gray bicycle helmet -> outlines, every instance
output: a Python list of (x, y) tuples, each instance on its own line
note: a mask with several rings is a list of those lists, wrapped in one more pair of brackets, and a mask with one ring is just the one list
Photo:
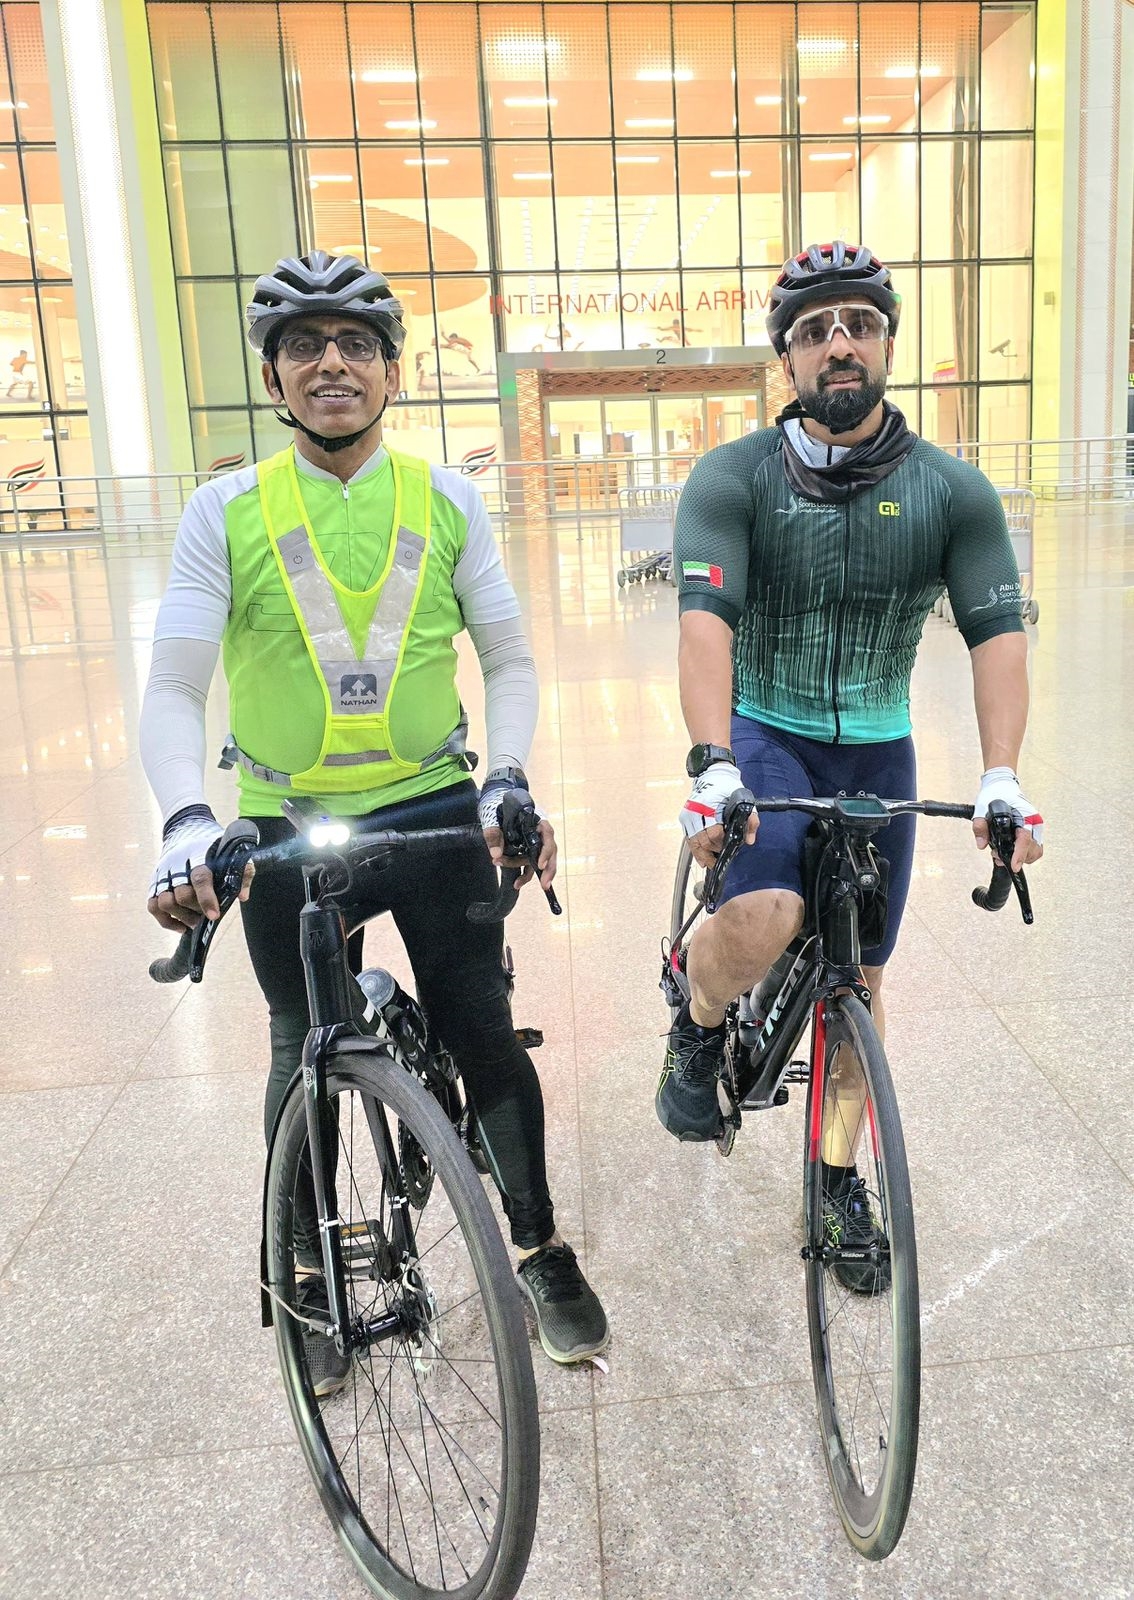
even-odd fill
[(258, 277), (246, 314), (249, 342), (258, 353), (270, 359), (282, 324), (303, 313), (338, 313), (356, 317), (374, 327), (381, 336), (388, 361), (399, 358), (407, 335), (402, 320), (404, 310), (384, 275), (371, 270), (354, 256), (333, 256), (323, 251), (313, 251), (308, 257), (280, 259), (271, 273)]
[(799, 255), (786, 262), (771, 291), (771, 306), (766, 319), (767, 332), (777, 354), (783, 355), (787, 348), (784, 334), (800, 311), (811, 302), (842, 292), (851, 292), (878, 307), (888, 317), (890, 337), (896, 333), (900, 316), (901, 297), (892, 289), (890, 271), (865, 247), (836, 241), (830, 244), (811, 245)]

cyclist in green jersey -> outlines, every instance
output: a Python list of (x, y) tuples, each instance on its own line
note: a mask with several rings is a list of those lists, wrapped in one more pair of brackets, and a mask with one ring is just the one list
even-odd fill
[[(485, 844), (355, 874), (352, 924), (389, 909), (403, 938), (424, 1010), (461, 1072), (520, 1257), (519, 1286), (533, 1304), (543, 1346), (555, 1360), (573, 1361), (601, 1350), (609, 1338), (605, 1313), (556, 1228), (545, 1168), (543, 1104), (538, 1076), (512, 1025), (501, 926), (467, 919), (469, 904), (494, 897), (502, 841), (497, 816), (503, 792), (521, 787), (539, 705), (534, 662), (482, 502), (469, 480), (383, 445), (381, 417), (401, 388), (402, 308), (385, 278), (354, 258), (318, 252), (281, 261), (257, 282), (247, 312), (249, 341), (262, 359), (265, 388), (297, 439), (276, 457), (200, 486), (185, 509), (159, 617), (141, 727), (143, 761), (164, 818), (163, 851), (151, 882), (149, 911), (174, 932), (219, 913), (206, 854), (221, 832), (205, 794), (205, 699), (222, 645), (232, 733), (223, 764), (237, 766), (242, 816), (254, 818), (265, 844), (289, 836), (283, 799), (312, 794), (326, 810), (377, 830), (408, 800), (420, 826), (481, 825)], [(243, 920), (252, 963), (270, 1014), (271, 1066), (264, 1109), (268, 1136), (299, 1060), (309, 1021), (298, 931), (304, 888), (299, 868), (244, 891)], [(463, 758), (464, 719), (457, 693), (455, 637), (468, 629), (485, 681), (488, 773), (478, 796)], [(327, 1305), (312, 1194), (298, 1199), (303, 1307), (316, 1319)], [(313, 1334), (322, 1354), (321, 1394), (345, 1383), (350, 1363)], [(548, 887), (555, 872), (555, 835), (543, 820), (539, 880)], [(362, 927), (349, 942), (352, 969), (361, 970)]]
[[(1019, 868), (1042, 854), (1042, 818), (1021, 791), (1016, 772), (1028, 709), (1027, 643), (1021, 618), (1019, 577), (998, 495), (978, 470), (917, 437), (885, 395), (901, 308), (888, 271), (866, 248), (838, 243), (811, 247), (786, 264), (772, 292), (767, 328), (795, 397), (774, 426), (713, 449), (697, 464), (679, 501), (674, 556), (680, 595), (679, 679), (683, 712), (693, 745), (686, 766), (694, 787), (680, 817), (695, 860), (707, 867), (721, 846), (723, 805), (742, 784), (761, 797), (870, 792), (889, 798), (916, 798), (909, 706), (910, 677), (925, 618), (946, 589), (970, 656), (983, 764), (972, 825), (978, 846), (988, 846), (987, 809), (993, 799), (1007, 800), (1020, 826), (1012, 865)], [(722, 1130), (716, 1087), (723, 1063), (725, 1007), (760, 983), (802, 925), (803, 816), (787, 813), (751, 819), (747, 840), (726, 881), (724, 903), (695, 933), (687, 959), (692, 998), (675, 1019), (655, 1100), (659, 1120), (679, 1140), (710, 1141)], [(881, 1029), (883, 968), (895, 944), (911, 872), (914, 832), (912, 817), (897, 820), (878, 837), (889, 866), (889, 917), (884, 937), (863, 952), (863, 973)]]

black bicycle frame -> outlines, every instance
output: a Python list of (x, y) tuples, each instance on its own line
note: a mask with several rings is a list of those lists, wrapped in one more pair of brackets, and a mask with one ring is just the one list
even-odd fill
[[(880, 824), (872, 821), (828, 828), (829, 837), (813, 881), (807, 885), (808, 900), (804, 930), (792, 942), (787, 951), (796, 954), (764, 1021), (755, 1045), (742, 1050), (734, 1071), (735, 1094), (740, 1109), (761, 1109), (773, 1104), (791, 1064), (791, 1058), (804, 1031), (813, 1005), (849, 988), (868, 1005), (870, 997), (861, 977), (860, 909), (857, 882), (867, 867), (861, 848)], [(834, 889), (830, 905), (819, 911), (820, 888), (829, 883)], [(852, 878), (839, 871), (843, 864), (851, 868)]]
[[(347, 1355), (354, 1344), (392, 1336), (402, 1324), (396, 1313), (356, 1333), (350, 1328), (340, 1221), (335, 1179), (338, 1126), (331, 1109), (327, 1089), (328, 1062), (346, 1036), (359, 1041), (357, 1049), (380, 1048), (377, 1042), (370, 1044), (364, 1018), (364, 1002), (347, 962), (348, 935), (342, 911), (337, 905), (320, 903), (327, 890), (317, 893), (314, 878), (324, 876), (324, 867), (304, 867), (306, 901), (300, 915), (300, 944), (311, 1022), (301, 1057), (311, 1167), (331, 1319), (337, 1348)], [(399, 1170), (387, 1121), (371, 1103), (364, 1101), (367, 1121), (387, 1174)]]

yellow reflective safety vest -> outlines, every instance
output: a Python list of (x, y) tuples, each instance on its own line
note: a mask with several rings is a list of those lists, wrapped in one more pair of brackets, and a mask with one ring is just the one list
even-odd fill
[[(451, 577), (464, 543), (448, 518), (434, 528), (429, 463), (388, 451), (379, 469), (350, 486), (297, 474), (293, 446), (257, 466), (258, 492), (240, 496), (227, 507), (226, 526), (233, 582), (232, 608), (224, 639), (224, 663), (229, 685), (232, 739), (225, 756), (255, 778), (299, 793), (330, 797), (396, 786), (464, 747), (462, 715), (455, 679), (457, 659), (452, 640), (464, 625)], [(343, 580), (366, 575), (363, 589)], [(321, 524), (317, 537), (310, 511)]]

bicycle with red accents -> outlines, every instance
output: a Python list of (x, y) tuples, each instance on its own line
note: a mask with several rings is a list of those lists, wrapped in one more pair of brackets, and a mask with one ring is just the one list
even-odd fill
[[(743, 842), (751, 813), (797, 810), (813, 817), (805, 853), (805, 917), (802, 930), (759, 987), (727, 1008), (725, 1069), (717, 1087), (723, 1121), (717, 1148), (730, 1156), (744, 1115), (787, 1103), (790, 1085), (806, 1085), (803, 1241), (811, 1362), (826, 1466), (840, 1519), (849, 1541), (865, 1558), (882, 1559), (893, 1551), (903, 1531), (912, 1497), (918, 1445), (921, 1353), (917, 1255), (910, 1184), (897, 1100), (861, 971), (861, 949), (881, 942), (885, 923), (886, 862), (875, 849), (874, 838), (896, 816), (905, 814), (972, 819), (972, 806), (881, 799), (872, 795), (760, 800), (739, 789), (726, 807), (724, 845), (711, 870), (701, 868), (683, 842), (660, 984), (674, 1014), (690, 996), (685, 966), (689, 938), (702, 919), (717, 908), (726, 874)], [(991, 884), (972, 891), (976, 905), (1000, 910), (1014, 887), (1025, 923), (1033, 919), (1025, 875), (1009, 871), (1016, 828), (1009, 808), (996, 801), (988, 816), (994, 861)], [(793, 1058), (810, 1023), (810, 1047), (805, 1060)]]

